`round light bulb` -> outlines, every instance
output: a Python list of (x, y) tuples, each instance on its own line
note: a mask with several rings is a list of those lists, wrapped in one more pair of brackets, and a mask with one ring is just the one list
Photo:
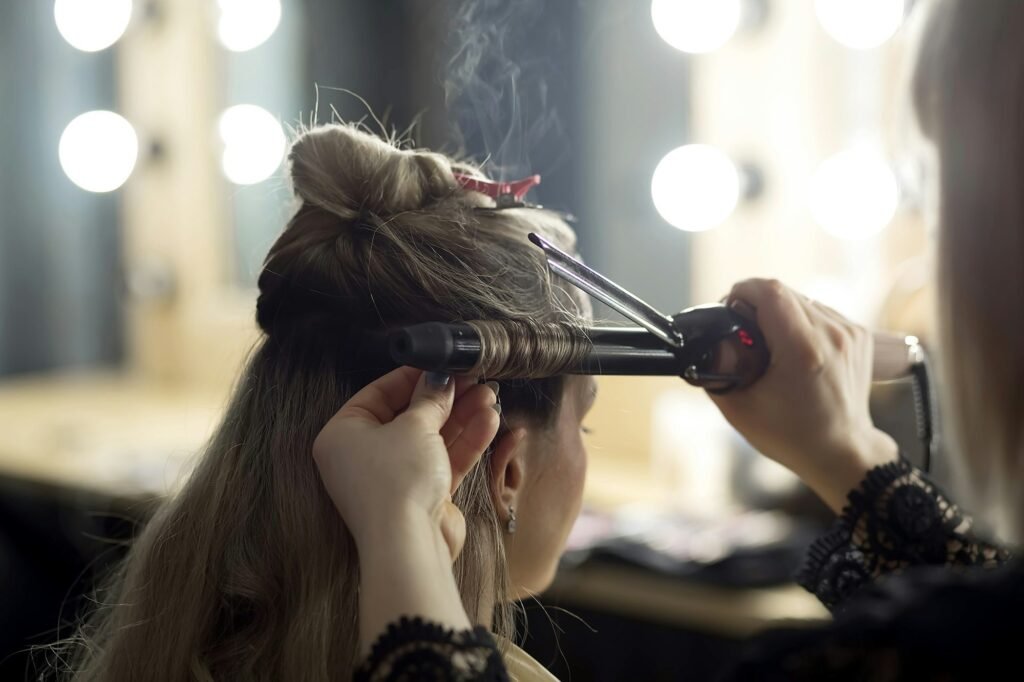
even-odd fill
[(820, 24), (829, 35), (844, 46), (854, 49), (871, 49), (879, 46), (891, 38), (897, 31), (903, 22), (905, 13), (905, 0), (815, 0), (815, 10)]
[(722, 152), (710, 146), (695, 144), (680, 147), (671, 151), (657, 165), (652, 178), (651, 188), (654, 205), (662, 217), (672, 225), (682, 230), (696, 232), (710, 229), (725, 221), (735, 209), (739, 201), (741, 192), (741, 181), (739, 172), (731, 160)]
[(115, 43), (124, 33), (129, 23), (132, 12), (132, 0), (56, 0), (54, 7), (54, 16), (57, 27), (63, 38), (74, 47), (82, 51), (93, 52), (105, 49)]
[(218, 26), (218, 35), (222, 44), (231, 51), (242, 52), (253, 49), (269, 39), (280, 23), (282, 11), (280, 0), (218, 0), (220, 11), (220, 18)]
[(237, 184), (243, 185), (256, 184), (271, 176), (279, 167), (284, 155), (287, 142), (282, 126), (276, 118), (263, 108), (253, 105), (244, 104), (231, 107), (222, 113), (219, 123), (219, 132), (224, 144), (222, 163), (223, 170), (228, 179)]
[(119, 188), (131, 175), (138, 157), (138, 140), (135, 130), (127, 120), (114, 112), (98, 110), (85, 113), (75, 118), (67, 125), (60, 138), (58, 150), (59, 161), (65, 173), (73, 183), (85, 190), (93, 192), (108, 192)]
[(838, 238), (850, 240), (867, 239), (880, 233), (894, 219), (899, 203), (899, 186), (894, 172), (881, 156), (868, 150), (850, 149), (839, 153), (822, 162), (811, 178), (809, 189), (809, 208), (813, 219), (829, 233)]
[(741, 0), (652, 0), (651, 13), (656, 32), (668, 43), (679, 50), (689, 53), (703, 53), (712, 51), (724, 45), (732, 36), (739, 26), (742, 14)]

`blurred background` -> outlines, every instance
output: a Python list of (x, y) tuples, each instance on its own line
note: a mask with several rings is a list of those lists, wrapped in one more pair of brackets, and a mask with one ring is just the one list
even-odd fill
[[(287, 142), (300, 126), (340, 119), (410, 134), (419, 146), (469, 154), (505, 180), (541, 173), (533, 201), (575, 214), (583, 258), (666, 313), (720, 299), (738, 278), (775, 276), (866, 325), (931, 339), (925, 161), (915, 141), (906, 83), (913, 55), (912, 0), (56, 0), (0, 2), (0, 519), (0, 677), (20, 680), (32, 667), (26, 648), (68, 635), (83, 594), (120, 554), (135, 528), (182, 479), (217, 419), (245, 353), (255, 339), (255, 283), (262, 257), (293, 209), (282, 164)], [(586, 504), (556, 585), (541, 600), (525, 605), (526, 648), (560, 675), (581, 679), (702, 679), (735, 654), (743, 637), (780, 624), (821, 622), (825, 612), (791, 582), (803, 548), (829, 517), (787, 473), (756, 457), (698, 391), (673, 378), (603, 378), (594, 417)], [(917, 457), (912, 403), (906, 386), (880, 386), (873, 400), (877, 419)]]

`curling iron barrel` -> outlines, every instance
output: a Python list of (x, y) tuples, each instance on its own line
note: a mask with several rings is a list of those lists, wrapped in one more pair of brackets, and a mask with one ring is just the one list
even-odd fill
[[(570, 334), (575, 335), (587, 352), (553, 371), (584, 374), (681, 376), (689, 382), (712, 390), (723, 391), (748, 385), (762, 375), (769, 361), (767, 348), (757, 326), (721, 304), (688, 309), (670, 318), (675, 336), (673, 346), (641, 327), (600, 327), (586, 328), (554, 327), (550, 330), (553, 346)], [(434, 371), (463, 372), (476, 371), (494, 378), (500, 378), (481, 365), (485, 342), (470, 323), (426, 323), (395, 329), (388, 340), (390, 353), (394, 362)], [(531, 339), (534, 349), (546, 346), (543, 339)], [(529, 328), (529, 334), (545, 334), (543, 326)], [(500, 324), (492, 321), (473, 324)]]
[(474, 328), (464, 323), (453, 323), (429, 322), (401, 328), (391, 333), (389, 339), (390, 353), (395, 362), (430, 371), (441, 371), (453, 373), (466, 372), (478, 364), (482, 350), (482, 341)]
[[(594, 327), (577, 331), (585, 336), (590, 350), (577, 364), (564, 370), (569, 373), (615, 375), (653, 375), (680, 376), (693, 384), (719, 393), (751, 385), (765, 372), (771, 360), (760, 329), (752, 322), (719, 304), (688, 309), (672, 317), (673, 324), (680, 334), (682, 342), (677, 348), (670, 347), (645, 329), (637, 327)], [(395, 329), (389, 336), (389, 350), (394, 362), (426, 370), (459, 373), (478, 370), (484, 343), (471, 324), (430, 322)], [(915, 337), (875, 334), (874, 377), (876, 381), (896, 379), (907, 375), (913, 365), (923, 360), (923, 353)]]

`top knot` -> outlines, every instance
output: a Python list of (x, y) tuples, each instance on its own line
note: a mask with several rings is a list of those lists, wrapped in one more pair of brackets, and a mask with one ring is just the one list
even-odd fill
[(350, 124), (331, 124), (317, 127), (302, 134), (293, 144), (289, 154), (292, 181), (296, 195), (306, 203), (326, 210), (344, 219), (354, 219), (365, 213), (387, 216), (422, 208), (456, 190), (457, 186), (448, 159), (439, 154), (423, 151), (403, 150)]

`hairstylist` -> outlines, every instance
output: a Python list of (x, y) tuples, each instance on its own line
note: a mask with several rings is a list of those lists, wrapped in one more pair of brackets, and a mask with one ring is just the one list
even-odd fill
[[(838, 613), (834, 623), (821, 631), (775, 635), (755, 643), (735, 678), (765, 680), (959, 680), (1002, 679), (1019, 666), (1017, 652), (1024, 630), (1024, 570), (1001, 549), (974, 538), (970, 517), (901, 458), (894, 443), (871, 424), (867, 402), (873, 348), (863, 329), (774, 281), (752, 280), (737, 284), (729, 299), (761, 326), (773, 357), (766, 375), (749, 390), (715, 400), (728, 419), (762, 452), (794, 470), (841, 516), (834, 530), (813, 547), (801, 581)], [(1024, 3), (1013, 0), (939, 0), (920, 4), (931, 9), (912, 87), (918, 119), (938, 154), (940, 347), (947, 421), (956, 438), (955, 453), (976, 495), (971, 504), (998, 524), (1007, 540), (1018, 543), (1024, 518), (1024, 266), (1024, 39)], [(396, 626), (363, 668), (370, 680), (410, 670), (419, 679), (503, 679), (499, 661), (485, 633), (469, 630), (446, 562), (459, 540), (441, 521), (458, 517), (444, 505), (449, 486), (478, 454), (472, 448), (446, 453), (438, 431), (457, 389), (413, 391), (411, 380), (384, 391), (385, 377), (352, 400), (366, 404), (354, 413), (346, 406), (320, 436), (316, 454), (326, 484), (357, 540), (364, 572), (387, 583), (362, 591), (363, 641), (370, 644), (391, 624)], [(378, 454), (435, 472), (432, 477), (410, 478), (400, 467), (376, 465)], [(385, 509), (378, 488), (392, 499), (400, 492), (417, 502), (404, 510)], [(417, 616), (455, 631), (397, 626), (402, 615)], [(431, 419), (404, 419), (406, 413), (431, 415)], [(433, 668), (408, 667), (428, 659)]]

